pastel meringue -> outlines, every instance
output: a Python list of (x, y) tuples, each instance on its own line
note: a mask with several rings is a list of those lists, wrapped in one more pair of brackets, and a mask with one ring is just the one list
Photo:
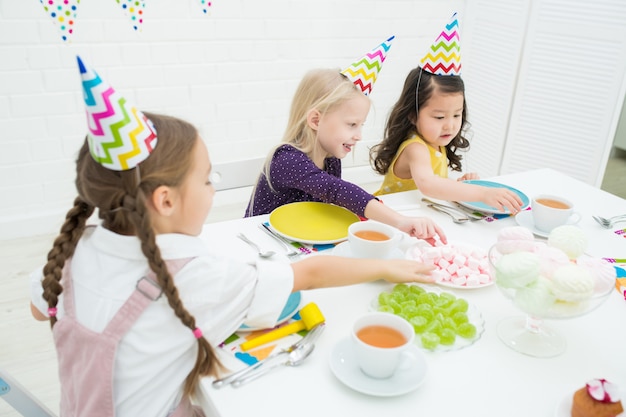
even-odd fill
[(577, 258), (583, 254), (587, 248), (588, 243), (588, 239), (582, 229), (576, 226), (570, 225), (563, 225), (557, 227), (551, 231), (548, 237), (548, 245), (562, 250), (572, 260)]
[(533, 316), (541, 317), (550, 310), (556, 301), (556, 298), (551, 290), (551, 282), (542, 276), (541, 275), (538, 279), (523, 288), (518, 289), (516, 290), (513, 302), (519, 309)]
[(540, 272), (540, 262), (537, 254), (530, 252), (513, 252), (502, 256), (496, 263), (495, 270), (496, 282), (501, 286), (507, 288), (522, 288), (538, 279)]
[(588, 299), (593, 295), (594, 289), (594, 281), (592, 276), (588, 269), (573, 264), (556, 268), (551, 278), (552, 291), (558, 300), (569, 302), (578, 302)]

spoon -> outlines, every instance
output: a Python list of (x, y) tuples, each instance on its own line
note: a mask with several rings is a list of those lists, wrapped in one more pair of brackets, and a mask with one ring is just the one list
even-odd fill
[(285, 361), (271, 363), (265, 367), (261, 366), (257, 371), (252, 373), (248, 376), (243, 378), (237, 379), (230, 384), (235, 388), (237, 388), (264, 375), (277, 367), (281, 365), (291, 366), (294, 367), (300, 365), (313, 351), (315, 347), (315, 343), (305, 343), (289, 353)]
[(454, 223), (461, 224), (465, 223), (470, 220), (466, 217), (458, 218), (451, 213), (439, 207), (435, 206), (431, 204), (428, 204), (428, 208), (429, 207), (435, 210), (446, 214), (450, 217), (451, 217)]
[(252, 241), (245, 236), (244, 234), (238, 232), (237, 237), (239, 238), (257, 250), (258, 254), (259, 257), (264, 258), (269, 258), (276, 254), (275, 253), (274, 251), (268, 251), (262, 252), (257, 244)]

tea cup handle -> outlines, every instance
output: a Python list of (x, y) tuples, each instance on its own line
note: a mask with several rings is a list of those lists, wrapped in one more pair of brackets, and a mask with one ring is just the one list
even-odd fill
[(572, 212), (566, 224), (571, 225), (577, 224), (581, 219), (582, 217), (580, 213), (578, 212)]
[(407, 349), (402, 352), (398, 366), (396, 370), (406, 370), (411, 369), (411, 368), (417, 360), (418, 359), (414, 351), (409, 350)]

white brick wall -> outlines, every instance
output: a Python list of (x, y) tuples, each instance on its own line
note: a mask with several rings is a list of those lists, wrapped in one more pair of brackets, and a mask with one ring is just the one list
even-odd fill
[(135, 32), (115, 0), (84, 0), (80, 3), (72, 44), (63, 44), (58, 31), (37, 0), (0, 0), (0, 192), (3, 197), (0, 207), (0, 239), (56, 232), (75, 195), (73, 161), (85, 133), (85, 121), (75, 55), (79, 54), (111, 84), (141, 109), (170, 114), (187, 119), (198, 127), (208, 145), (213, 161), (229, 161), (263, 156), (282, 136), (293, 91), (304, 72), (315, 67), (344, 67), (392, 34), (397, 35), (371, 97), (373, 103), (363, 142), (353, 157), (343, 160), (346, 167), (367, 165), (367, 147), (379, 140), (388, 110), (399, 92), (406, 73), (413, 67), (434, 36), (453, 11), (463, 12), (466, 0), (319, 0), (312, 2), (292, 0), (214, 0), (210, 17), (203, 15), (197, 0), (149, 0), (142, 32)]

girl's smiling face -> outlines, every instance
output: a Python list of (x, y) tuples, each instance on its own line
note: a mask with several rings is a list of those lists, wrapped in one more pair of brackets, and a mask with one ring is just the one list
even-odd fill
[(430, 145), (435, 148), (444, 147), (459, 133), (463, 122), (462, 116), (464, 101), (464, 95), (460, 93), (443, 94), (435, 90), (432, 96), (423, 107), (419, 109), (416, 126), (417, 131), (422, 138)]
[(350, 99), (346, 100), (330, 111), (323, 114), (317, 112), (317, 121), (312, 128), (317, 131), (317, 139), (318, 153), (324, 157), (332, 156), (340, 159), (345, 157), (352, 149), (355, 144), (362, 139), (362, 127), (366, 119), (370, 109), (370, 101), (360, 92)]

